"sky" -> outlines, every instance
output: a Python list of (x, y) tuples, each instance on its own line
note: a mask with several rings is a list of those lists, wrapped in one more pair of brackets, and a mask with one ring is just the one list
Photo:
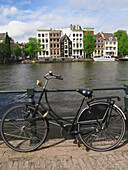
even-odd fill
[(83, 28), (89, 27), (94, 28), (94, 33), (96, 34), (99, 32), (109, 33), (113, 33), (119, 30), (124, 30), (128, 31), (128, 0), (0, 0), (0, 33), (8, 32), (9, 36), (12, 37), (15, 42), (27, 42), (29, 37), (36, 37), (37, 31), (39, 29), (47, 29), (54, 28), (52, 29), (62, 28), (66, 28), (70, 26), (70, 24), (80, 24)]

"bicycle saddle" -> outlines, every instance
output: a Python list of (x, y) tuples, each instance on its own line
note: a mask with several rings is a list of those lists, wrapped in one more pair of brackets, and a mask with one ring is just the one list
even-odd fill
[(92, 97), (93, 90), (91, 89), (77, 89), (76, 91), (85, 96), (86, 97), (90, 98), (91, 97)]

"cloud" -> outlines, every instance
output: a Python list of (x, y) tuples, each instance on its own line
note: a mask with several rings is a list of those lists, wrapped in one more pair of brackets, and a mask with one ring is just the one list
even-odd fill
[(13, 15), (17, 13), (18, 13), (18, 9), (17, 8), (13, 6), (14, 7), (8, 8), (4, 8), (3, 13), (4, 16)]
[(9, 22), (7, 25), (1, 26), (0, 27), (0, 32), (8, 32), (10, 37), (11, 37), (15, 40), (13, 41), (23, 42), (27, 42), (29, 37), (33, 36), (36, 37), (36, 33), (37, 27), (41, 25), (42, 24), (38, 21), (33, 22), (29, 23), (27, 23), (19, 21), (13, 21)]
[[(90, 0), (69, 0), (71, 5), (70, 5), (65, 8), (63, 6), (58, 8), (54, 8), (47, 6), (42, 6), (38, 7), (34, 10), (28, 8), (22, 9), (24, 8), (19, 8), (13, 5), (11, 6), (0, 6), (0, 13), (3, 15), (0, 15), (0, 32), (8, 32), (11, 37), (16, 41), (23, 42), (27, 42), (29, 37), (32, 36), (32, 37), (36, 37), (36, 35), (37, 29), (62, 28), (69, 27), (70, 24), (79, 24), (83, 27), (93, 27), (95, 32), (95, 34), (100, 31), (107, 32), (114, 32), (118, 30), (119, 29), (126, 29), (126, 31), (128, 27), (127, 20), (128, 20), (127, 13), (127, 9), (128, 1), (124, 0), (123, 0), (122, 5), (121, 4), (119, 0), (106, 0), (96, 0), (98, 1)], [(32, 2), (33, 1), (27, 0), (23, 2), (27, 4)], [(122, 6), (121, 7), (121, 9), (117, 7)], [(20, 3), (22, 1), (18, 1), (17, 3), (19, 2)]]
[(105, 8), (112, 8), (117, 9), (118, 7), (118, 9), (122, 8), (126, 8), (127, 5), (128, 7), (128, 1), (126, 0), (121, 1), (119, 0), (96, 0), (98, 1), (94, 0), (78, 0), (80, 1), (76, 0), (69, 0), (69, 1), (71, 5), (80, 8), (78, 7), (83, 8), (89, 10), (95, 10)]

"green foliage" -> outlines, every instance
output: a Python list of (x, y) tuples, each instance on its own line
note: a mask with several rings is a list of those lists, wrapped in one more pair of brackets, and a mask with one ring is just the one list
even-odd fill
[(13, 49), (14, 55), (18, 58), (20, 55), (21, 57), (21, 50), (18, 44), (15, 44)]
[(96, 40), (92, 34), (91, 31), (87, 31), (83, 38), (83, 51), (87, 54), (87, 58), (90, 58), (92, 53), (93, 53), (94, 50), (96, 45)]
[(36, 38), (31, 37), (30, 36), (29, 41), (25, 47), (24, 51), (26, 51), (24, 52), (30, 56), (31, 59), (32, 57), (32, 59), (36, 57), (38, 51), (39, 53), (41, 50), (41, 46), (40, 42), (38, 42)]
[(123, 56), (128, 55), (128, 36), (126, 31), (122, 30), (119, 30), (113, 34), (115, 35), (113, 36), (117, 37), (118, 43), (118, 52), (120, 56)]
[(9, 47), (9, 44), (5, 41), (7, 40), (3, 40), (3, 42), (1, 44), (1, 51), (2, 61), (4, 61), (4, 62), (9, 59), (11, 55)]
[(114, 33), (114, 37), (117, 37), (118, 42), (123, 35), (127, 35), (127, 34), (125, 30), (118, 30), (118, 31)]

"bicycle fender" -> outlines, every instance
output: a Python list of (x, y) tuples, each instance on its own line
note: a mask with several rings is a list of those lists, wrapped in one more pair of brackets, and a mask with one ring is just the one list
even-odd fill
[(125, 120), (127, 120), (127, 119), (124, 113), (119, 107), (114, 104), (114, 107), (118, 109), (118, 111), (119, 109), (122, 114)]

